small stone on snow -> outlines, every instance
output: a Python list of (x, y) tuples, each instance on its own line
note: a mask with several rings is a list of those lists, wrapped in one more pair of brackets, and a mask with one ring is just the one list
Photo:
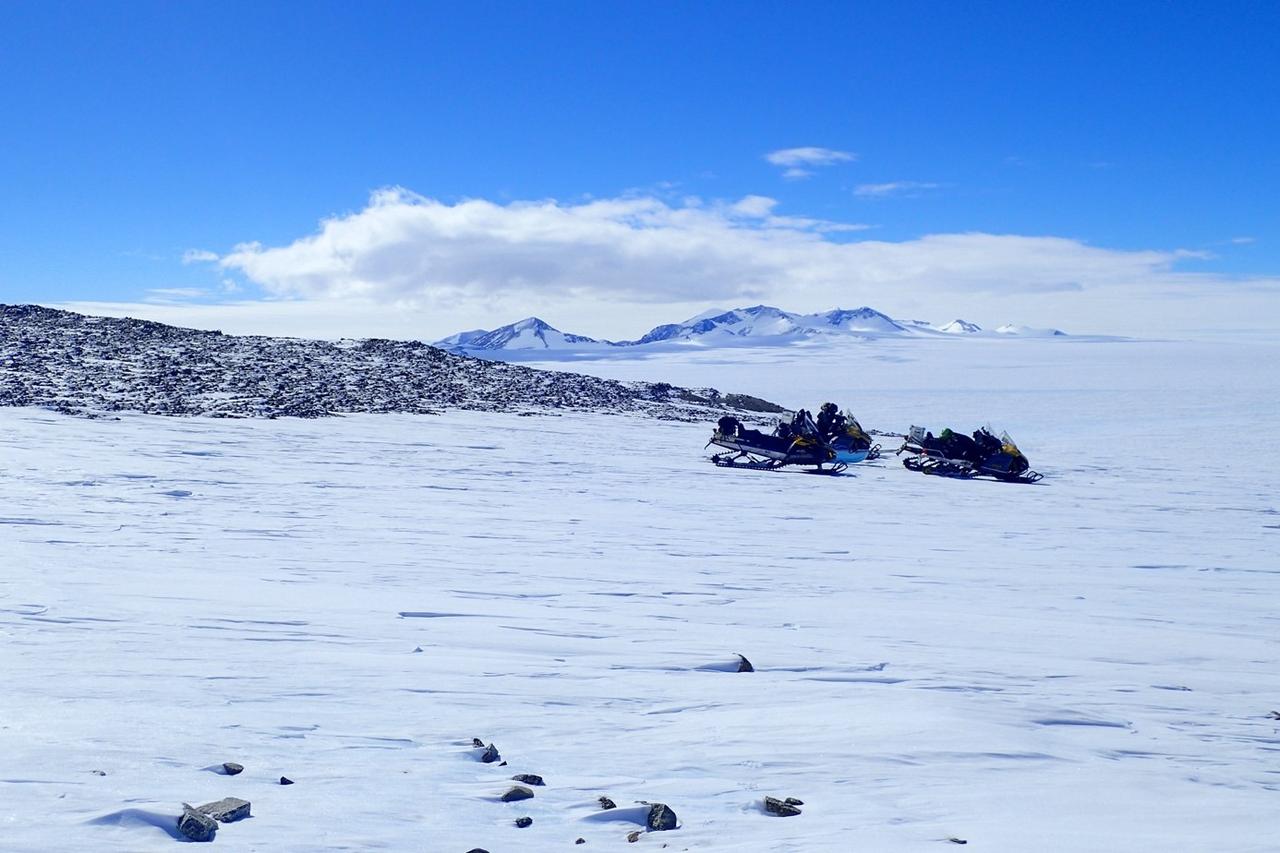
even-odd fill
[(535, 786), (545, 786), (545, 782), (541, 776), (534, 774), (518, 774), (512, 777), (513, 781), (516, 781)]
[(801, 810), (793, 804), (773, 797), (765, 796), (764, 803), (765, 810), (769, 813), (781, 816), (793, 816), (801, 814)]

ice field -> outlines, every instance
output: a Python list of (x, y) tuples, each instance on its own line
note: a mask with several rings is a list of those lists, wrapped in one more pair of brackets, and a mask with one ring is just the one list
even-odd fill
[[(836, 477), (720, 470), (705, 461), (709, 426), (598, 415), (366, 415), (319, 420), (79, 419), (27, 408), (0, 411), (0, 850), (168, 850), (179, 805), (235, 796), (252, 801), (253, 818), (221, 827), (214, 849), (248, 851), (540, 851), (545, 850), (920, 851), (953, 849), (952, 837), (979, 851), (1276, 851), (1280, 840), (1280, 599), (1279, 347), (1267, 342), (938, 341), (679, 353), (553, 366), (757, 394), (789, 405), (848, 404), (868, 429), (993, 425), (1010, 431), (1046, 480), (1035, 486), (944, 480), (906, 471), (892, 454)], [(681, 827), (627, 842), (639, 800), (670, 804)], [(532, 801), (499, 803), (515, 772), (545, 776)], [(803, 799), (802, 815), (780, 819), (762, 812), (763, 795)], [(508, 766), (479, 763), (472, 737), (496, 744)], [(227, 760), (247, 768), (234, 778), (210, 770)], [(758, 671), (730, 672), (740, 652)], [(622, 808), (600, 813), (602, 794)]]

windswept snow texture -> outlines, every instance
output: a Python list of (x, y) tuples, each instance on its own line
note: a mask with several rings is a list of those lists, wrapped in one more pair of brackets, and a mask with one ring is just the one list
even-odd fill
[[(626, 850), (638, 799), (668, 803), (681, 828), (641, 839), (634, 849), (745, 851), (944, 851), (953, 836), (986, 851), (1275, 851), (1280, 775), (1280, 618), (1279, 460), (1266, 441), (1280, 430), (1275, 345), (1024, 342), (977, 341), (938, 341), (733, 362), (716, 352), (592, 366), (702, 384), (714, 378), (797, 406), (835, 398), (877, 429), (992, 423), (1009, 430), (1047, 479), (1035, 486), (944, 480), (907, 472), (892, 455), (834, 478), (717, 469), (704, 460), (709, 425), (569, 413), (555, 418), (453, 410), (439, 417), (367, 414), (317, 420), (223, 420), (133, 415), (94, 421), (32, 409), (0, 409), (0, 850), (168, 851), (179, 806), (233, 796), (252, 801), (253, 819), (221, 827), (216, 850), (572, 850)], [(544, 776), (531, 801), (499, 803), (517, 772)], [(780, 819), (762, 811), (763, 796), (802, 798), (802, 815)], [(471, 738), (495, 742), (508, 766), (479, 763)], [(600, 795), (618, 802), (621, 821), (600, 818)], [(235, 778), (209, 771), (228, 760), (245, 765)], [(740, 652), (757, 671), (734, 673)]]

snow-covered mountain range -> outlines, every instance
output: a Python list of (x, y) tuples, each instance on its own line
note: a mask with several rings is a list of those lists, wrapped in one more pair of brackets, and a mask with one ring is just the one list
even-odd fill
[[(153, 414), (234, 417), (320, 416), (362, 412), (437, 413), (447, 408), (524, 413), (550, 409), (625, 412), (677, 420), (712, 420), (722, 411), (780, 412), (782, 408), (753, 397), (647, 382), (624, 382), (463, 357), (417, 341), (364, 340), (328, 341), (221, 334), (131, 319), (94, 317), (31, 305), (0, 305), (0, 406), (42, 406), (68, 412), (135, 411)], [(510, 342), (541, 331), (522, 329)], [(546, 336), (547, 341), (572, 341), (572, 336)], [(502, 336), (492, 332), (492, 345), (502, 345)]]
[(635, 341), (611, 341), (562, 332), (539, 318), (531, 317), (497, 329), (462, 332), (437, 341), (436, 345), (456, 353), (535, 350), (565, 350), (586, 352), (627, 347), (649, 347), (662, 344), (709, 346), (789, 344), (819, 338), (838, 337), (861, 338), (958, 335), (975, 336), (1052, 337), (1066, 334), (1056, 329), (1040, 329), (1009, 324), (987, 332), (974, 323), (959, 319), (940, 325), (918, 320), (899, 321), (869, 307), (839, 309), (813, 314), (800, 314), (765, 305), (731, 310), (712, 310), (680, 323), (659, 325)]

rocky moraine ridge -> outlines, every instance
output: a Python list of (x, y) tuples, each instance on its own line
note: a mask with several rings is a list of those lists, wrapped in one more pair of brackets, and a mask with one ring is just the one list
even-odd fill
[(0, 406), (42, 406), (70, 413), (125, 411), (177, 416), (248, 417), (319, 417), (349, 413), (438, 413), (447, 409), (524, 412), (564, 409), (627, 413), (673, 420), (703, 420), (725, 411), (780, 412), (782, 407), (745, 395), (723, 394), (713, 389), (684, 389), (664, 383), (621, 382), (458, 356), (421, 342), (374, 339), (332, 342), (289, 338), (229, 335), (131, 319), (94, 317), (32, 305), (0, 305)]

